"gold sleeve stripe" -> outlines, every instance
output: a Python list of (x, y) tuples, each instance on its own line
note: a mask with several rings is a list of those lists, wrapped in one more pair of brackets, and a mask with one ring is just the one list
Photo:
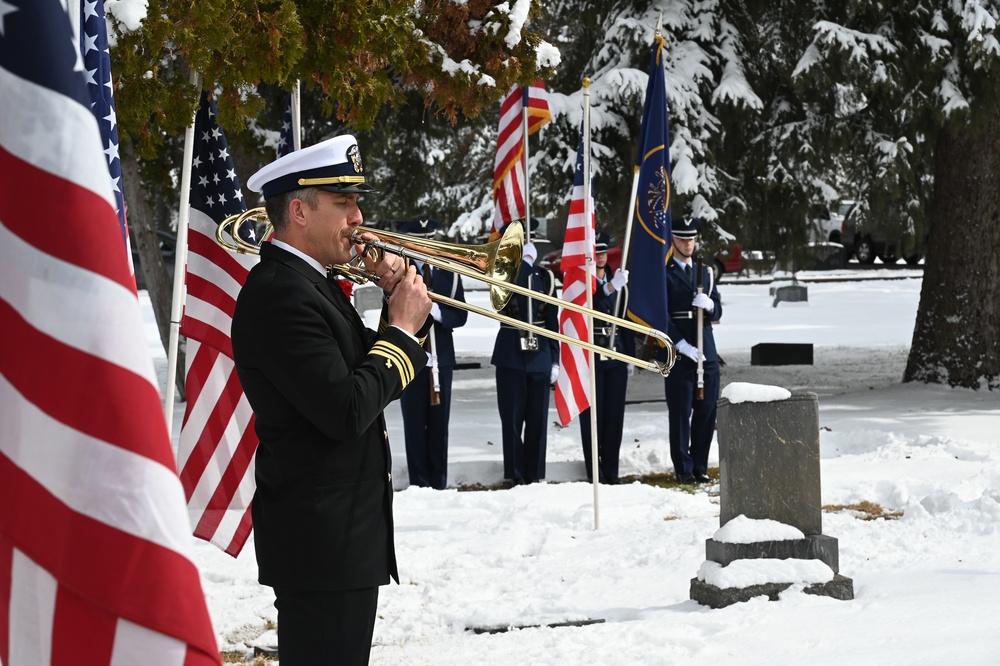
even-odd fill
[(414, 368), (411, 361), (400, 348), (383, 340), (379, 340), (371, 349), (370, 354), (376, 355), (386, 358), (386, 367), (391, 368), (395, 366), (400, 375), (403, 387), (407, 386), (413, 379), (415, 374)]
[(380, 316), (378, 327), (378, 331), (379, 335), (383, 334), (388, 327), (388, 324), (385, 318)]

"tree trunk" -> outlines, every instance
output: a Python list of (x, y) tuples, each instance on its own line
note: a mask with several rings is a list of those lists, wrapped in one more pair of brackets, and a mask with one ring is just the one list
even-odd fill
[[(137, 160), (132, 142), (124, 137), (120, 143), (123, 191), (132, 239), (136, 247), (162, 344), (168, 350), (172, 292), (173, 284), (164, 262), (156, 232), (156, 219), (151, 208), (144, 195)], [(184, 358), (182, 350), (178, 349), (176, 380), (179, 401), (185, 400), (184, 385)]]
[(916, 381), (976, 389), (1000, 390), (1000, 189), (997, 184), (1000, 173), (1000, 107), (996, 107), (989, 120), (975, 132), (945, 129), (935, 147), (935, 181), (923, 282), (913, 339), (903, 381)]

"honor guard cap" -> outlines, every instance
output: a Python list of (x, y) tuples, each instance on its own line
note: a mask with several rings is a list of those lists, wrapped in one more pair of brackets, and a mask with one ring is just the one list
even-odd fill
[(437, 220), (426, 217), (409, 221), (403, 224), (400, 228), (400, 232), (413, 236), (427, 238), (433, 237), (440, 226), (440, 224)]
[(367, 183), (359, 149), (355, 137), (350, 135), (342, 135), (321, 142), (307, 148), (291, 152), (260, 169), (248, 179), (247, 186), (252, 191), (262, 193), (265, 199), (287, 192), (308, 187), (313, 187), (336, 193), (378, 193), (376, 189)]
[[(525, 224), (525, 220), (523, 219), (514, 220), (503, 225), (499, 231), (499, 234), (502, 235), (506, 230), (509, 225), (515, 222), (521, 223), (523, 227), (528, 228), (528, 224)], [(530, 231), (535, 231), (539, 226), (539, 222), (538, 218), (532, 217), (530, 220)]]
[(683, 239), (692, 239), (697, 237), (702, 221), (700, 218), (685, 217), (681, 218), (674, 218), (672, 222), (672, 236)]
[(610, 238), (606, 232), (598, 232), (595, 241), (595, 253), (604, 253), (608, 251)]

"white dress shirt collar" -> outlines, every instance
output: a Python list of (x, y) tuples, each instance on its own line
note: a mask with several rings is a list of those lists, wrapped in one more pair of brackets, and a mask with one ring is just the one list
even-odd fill
[(327, 269), (323, 266), (315, 259), (307, 255), (300, 250), (284, 242), (273, 238), (270, 242), (275, 246), (283, 249), (299, 257), (305, 261), (316, 270), (325, 278), (327, 275)]

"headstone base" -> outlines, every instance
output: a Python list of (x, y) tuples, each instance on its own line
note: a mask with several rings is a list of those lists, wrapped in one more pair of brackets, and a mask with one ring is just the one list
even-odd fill
[[(781, 592), (791, 587), (792, 583), (768, 583), (740, 588), (719, 588), (696, 578), (691, 579), (690, 598), (700, 604), (716, 609), (725, 607), (740, 602), (744, 602), (759, 596), (767, 596), (769, 600), (776, 601)], [(854, 599), (853, 579), (836, 574), (830, 582), (809, 585), (803, 589), (804, 593), (830, 597), (841, 600), (850, 600)]]
[(830, 567), (834, 573), (839, 573), (839, 558), (838, 539), (820, 534), (806, 536), (806, 538), (775, 541), (764, 541), (749, 543), (735, 543), (719, 542), (712, 539), (706, 539), (706, 559), (724, 566), (728, 565), (736, 560), (765, 558), (774, 559), (814, 559), (822, 561)]

